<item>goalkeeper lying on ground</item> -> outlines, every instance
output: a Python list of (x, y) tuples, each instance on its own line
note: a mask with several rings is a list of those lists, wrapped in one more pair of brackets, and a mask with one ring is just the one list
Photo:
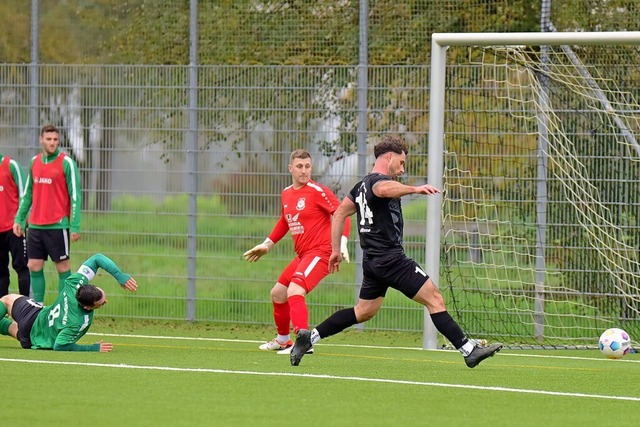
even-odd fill
[(95, 254), (83, 263), (79, 270), (68, 278), (54, 303), (49, 306), (44, 306), (25, 296), (17, 294), (9, 294), (0, 298), (0, 334), (9, 335), (19, 340), (24, 349), (51, 349), (61, 351), (91, 351), (110, 352), (113, 348), (113, 344), (101, 342), (90, 345), (75, 344), (89, 329), (93, 321), (94, 311), (107, 303), (106, 293), (99, 287), (89, 284), (100, 267), (108, 272), (126, 290), (135, 292), (138, 286), (136, 280), (129, 275), (122, 272), (112, 260), (101, 254)]

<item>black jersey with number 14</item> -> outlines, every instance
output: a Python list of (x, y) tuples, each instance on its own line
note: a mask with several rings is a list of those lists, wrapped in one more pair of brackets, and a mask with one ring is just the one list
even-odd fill
[(357, 224), (361, 247), (365, 255), (379, 255), (403, 252), (402, 242), (403, 238), (403, 218), (400, 198), (381, 198), (375, 195), (372, 189), (377, 182), (387, 180), (392, 180), (391, 176), (376, 173), (372, 173), (367, 175), (353, 187), (348, 196), (356, 205), (357, 211)]

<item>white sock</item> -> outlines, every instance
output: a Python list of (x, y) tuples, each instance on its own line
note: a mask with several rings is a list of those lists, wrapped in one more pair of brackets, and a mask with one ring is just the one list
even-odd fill
[(316, 344), (321, 338), (317, 330), (317, 329), (314, 328), (311, 332), (311, 335), (310, 340), (312, 345)]
[(475, 345), (473, 341), (469, 340), (463, 346), (459, 348), (460, 353), (465, 357), (467, 357), (472, 352), (475, 347)]
[(290, 336), (289, 334), (285, 335), (282, 335), (278, 334), (276, 339), (279, 343), (283, 344), (288, 342), (290, 340)]

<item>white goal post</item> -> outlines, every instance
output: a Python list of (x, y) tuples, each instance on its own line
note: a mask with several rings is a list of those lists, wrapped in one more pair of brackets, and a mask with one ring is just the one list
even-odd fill
[[(640, 147), (634, 134), (640, 130), (639, 71), (635, 65), (640, 45), (640, 32), (544, 32), (536, 33), (438, 33), (432, 35), (429, 129), (428, 182), (444, 192), (427, 198), (426, 270), (445, 294), (448, 309), (471, 338), (506, 341), (507, 345), (526, 347), (588, 347), (596, 344), (599, 333), (611, 326), (627, 328), (636, 342), (640, 333), (640, 200), (632, 193), (640, 191)], [(425, 309), (423, 349), (438, 349), (438, 335)]]

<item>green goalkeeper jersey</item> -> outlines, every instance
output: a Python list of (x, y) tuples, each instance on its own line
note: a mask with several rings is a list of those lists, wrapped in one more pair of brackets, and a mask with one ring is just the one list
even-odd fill
[(114, 262), (105, 256), (97, 253), (83, 263), (78, 272), (71, 274), (66, 280), (63, 288), (53, 304), (42, 309), (34, 322), (30, 335), (33, 349), (47, 349), (85, 351), (99, 351), (100, 344), (86, 345), (80, 345), (74, 344), (86, 334), (93, 321), (94, 314), (93, 310), (86, 310), (79, 304), (76, 298), (76, 291), (80, 286), (88, 285), (95, 275), (99, 267), (107, 271), (117, 280), (120, 285), (124, 285), (131, 276), (121, 272)]

